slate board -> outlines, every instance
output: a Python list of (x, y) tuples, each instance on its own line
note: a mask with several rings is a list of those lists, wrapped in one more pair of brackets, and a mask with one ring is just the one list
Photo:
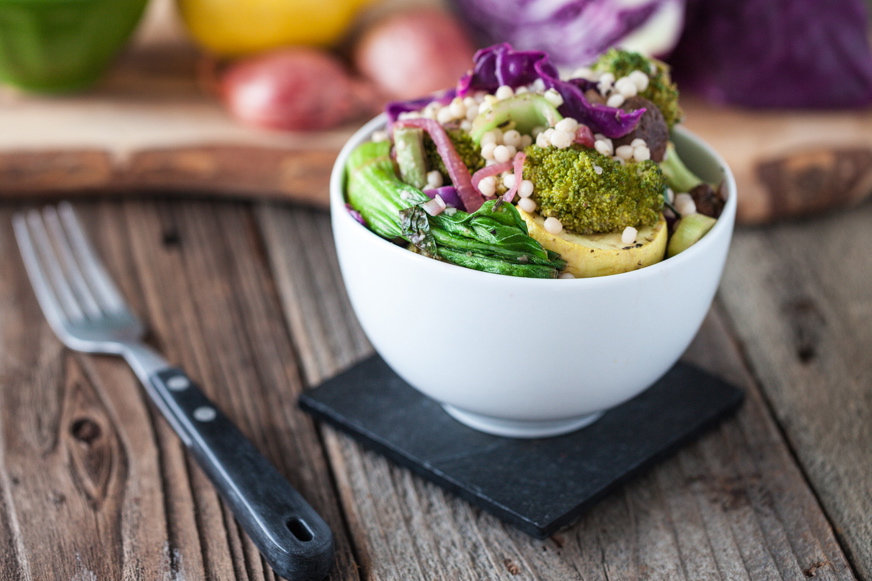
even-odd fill
[(639, 396), (605, 413), (602, 418), (585, 428), (563, 436), (534, 439), (513, 439), (489, 435), (471, 429), (450, 417), (437, 402), (421, 394), (396, 375), (377, 354), (301, 395), (299, 402), (301, 408), (421, 476), (537, 538), (545, 538), (577, 520), (581, 514), (614, 487), (646, 469), (738, 409), (744, 397), (743, 391), (685, 363), (677, 363), (660, 381)]

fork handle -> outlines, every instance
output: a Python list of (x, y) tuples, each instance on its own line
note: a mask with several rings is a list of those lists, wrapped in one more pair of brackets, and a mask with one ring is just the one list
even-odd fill
[(230, 508), (237, 519), (273, 569), (282, 577), (303, 581), (324, 579), (333, 563), (333, 538), (331, 530), (321, 517), (239, 430), (224, 413), (219, 410), (180, 368), (166, 368), (148, 376), (157, 403)]

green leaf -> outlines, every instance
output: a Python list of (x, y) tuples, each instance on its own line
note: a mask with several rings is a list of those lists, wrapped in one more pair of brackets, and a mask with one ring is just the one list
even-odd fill
[(400, 211), (399, 213), (402, 235), (406, 239), (416, 247), (422, 255), (432, 258), (438, 257), (437, 247), (436, 242), (430, 230), (429, 216), (426, 212), (419, 204)]

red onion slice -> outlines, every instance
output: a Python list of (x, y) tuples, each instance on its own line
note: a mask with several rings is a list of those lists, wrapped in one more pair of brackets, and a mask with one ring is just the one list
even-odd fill
[(475, 189), (480, 192), (477, 187), (484, 178), (496, 175), (512, 168), (512, 162), (504, 162), (502, 163), (497, 163), (486, 166), (474, 173), (470, 181)]
[(527, 155), (523, 152), (518, 152), (515, 156), (512, 164), (514, 173), (514, 182), (512, 186), (503, 197), (504, 202), (511, 202), (521, 183), (523, 174), (523, 165)]
[(422, 204), (423, 209), (431, 216), (435, 216), (441, 213), (446, 209), (447, 205), (437, 193), (434, 198)]
[(450, 177), (467, 212), (474, 212), (483, 204), (484, 200), (482, 196), (472, 184), (469, 170), (457, 153), (453, 144), (442, 126), (436, 120), (423, 118), (397, 120), (393, 125), (401, 127), (414, 127), (426, 130), (434, 142), (438, 151), (444, 162)]
[(582, 145), (593, 149), (595, 141), (593, 132), (587, 125), (580, 124), (575, 134), (574, 142)]

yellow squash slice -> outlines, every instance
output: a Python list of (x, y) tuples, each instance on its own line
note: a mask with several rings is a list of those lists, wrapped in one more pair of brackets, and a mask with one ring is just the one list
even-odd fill
[(621, 273), (639, 269), (660, 262), (664, 257), (668, 237), (666, 221), (662, 215), (655, 225), (639, 229), (635, 244), (623, 244), (621, 232), (604, 234), (578, 235), (565, 230), (558, 234), (551, 234), (544, 229), (544, 218), (536, 214), (530, 214), (519, 209), (520, 214), (527, 224), (530, 235), (547, 249), (559, 253), (567, 263), (566, 271), (578, 278), (603, 276)]

